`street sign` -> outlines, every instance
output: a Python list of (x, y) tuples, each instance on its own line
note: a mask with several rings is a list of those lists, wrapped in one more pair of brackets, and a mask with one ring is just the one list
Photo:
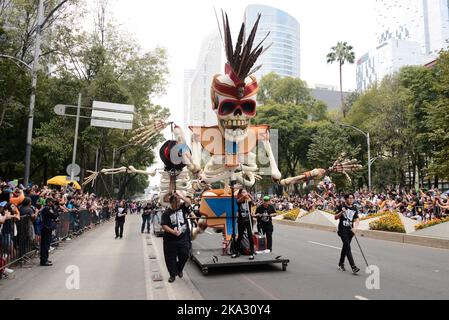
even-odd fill
[[(74, 177), (73, 181), (80, 182), (80, 177)], [(69, 176), (66, 177), (68, 181), (71, 181), (71, 177)]]
[(65, 116), (66, 106), (64, 105), (56, 105), (54, 108), (55, 115), (56, 114), (60, 116)]
[(127, 130), (131, 130), (133, 127), (134, 113), (135, 107), (132, 105), (117, 104), (104, 102), (94, 101), (93, 103), (93, 107), (91, 125), (95, 127), (111, 128)]
[(74, 165), (71, 164), (67, 166), (66, 171), (69, 176), (71, 176), (72, 174), (72, 167), (73, 169), (73, 174), (75, 176), (80, 175), (78, 174), (82, 171), (81, 170), (80, 166), (76, 164)]

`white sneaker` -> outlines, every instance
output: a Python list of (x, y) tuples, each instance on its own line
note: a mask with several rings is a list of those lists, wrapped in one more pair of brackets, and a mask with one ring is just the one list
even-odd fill
[(5, 268), (4, 271), (6, 274), (11, 274), (15, 271), (14, 270), (7, 268)]
[(50, 247), (49, 252), (50, 250), (50, 252), (55, 250), (55, 248), (54, 247)]
[(66, 241), (71, 241), (71, 238), (67, 237), (69, 238), (66, 238)]
[(268, 249), (263, 252), (265, 253), (271, 253), (271, 250)]

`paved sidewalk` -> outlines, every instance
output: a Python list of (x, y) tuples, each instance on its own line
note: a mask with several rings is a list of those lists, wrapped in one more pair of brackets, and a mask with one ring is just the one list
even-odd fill
[[(151, 236), (140, 234), (141, 215), (131, 215), (126, 218), (124, 238), (115, 240), (114, 227), (114, 221), (109, 222), (85, 233), (79, 237), (63, 244), (51, 254), (51, 260), (55, 263), (53, 267), (38, 267), (38, 259), (34, 259), (32, 269), (25, 268), (21, 269), (17, 268), (10, 279), (0, 280), (0, 300), (55, 300), (126, 300), (167, 299), (201, 299), (195, 288), (191, 283), (187, 274), (184, 279), (178, 280), (173, 284), (169, 284), (162, 251), (162, 239), (155, 239)], [(79, 290), (69, 290), (66, 286), (66, 282), (73, 273), (73, 267), (78, 268), (79, 272), (80, 286)], [(162, 275), (162, 281), (153, 281), (153, 274)], [(150, 259), (149, 254), (154, 255), (156, 259)]]

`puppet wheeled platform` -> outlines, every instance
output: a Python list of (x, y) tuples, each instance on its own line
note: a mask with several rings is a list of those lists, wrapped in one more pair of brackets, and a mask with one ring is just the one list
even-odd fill
[(290, 260), (277, 255), (274, 253), (269, 253), (256, 255), (254, 260), (249, 260), (249, 256), (241, 256), (234, 259), (228, 255), (222, 256), (221, 249), (193, 249), (191, 257), (192, 261), (198, 265), (204, 275), (208, 275), (211, 269), (216, 269), (230, 267), (252, 266), (259, 265), (263, 265), (282, 264), (282, 271), (286, 271)]

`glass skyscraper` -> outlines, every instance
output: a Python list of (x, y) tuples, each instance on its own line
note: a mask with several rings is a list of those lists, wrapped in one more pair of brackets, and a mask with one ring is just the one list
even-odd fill
[(300, 78), (300, 24), (294, 17), (283, 11), (269, 6), (261, 5), (249, 5), (245, 11), (245, 20), (247, 24), (247, 33), (249, 33), (257, 18), (258, 13), (262, 14), (255, 42), (256, 45), (265, 37), (268, 32), (272, 32), (265, 42), (265, 47), (271, 43), (273, 43), (272, 47), (260, 57), (258, 64), (263, 64), (263, 67), (256, 74), (258, 81), (263, 76), (269, 73), (274, 72), (284, 77), (288, 76), (296, 78)]

